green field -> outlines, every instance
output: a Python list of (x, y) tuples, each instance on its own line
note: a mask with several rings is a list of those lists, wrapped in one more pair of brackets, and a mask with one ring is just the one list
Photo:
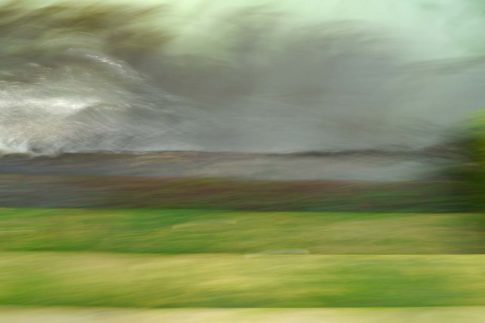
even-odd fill
[(256, 212), (197, 210), (159, 210), (153, 209), (109, 210), (61, 209), (1, 209), (0, 214), (0, 251), (79, 251), (182, 254), (193, 253), (229, 253), (234, 254), (249, 253), (348, 254), (440, 254), (481, 253), (485, 248), (480, 225), (484, 216), (475, 214), (334, 213), (322, 212)]
[(7, 305), (129, 307), (211, 307), (215, 308), (252, 307), (266, 308), (271, 307), (291, 308), (318, 307), (400, 307), (485, 305), (485, 256), (478, 255), (420, 256), (371, 256), (277, 255), (250, 256), (217, 254), (183, 255), (133, 255), (82, 253), (22, 253), (0, 253), (0, 304)]
[[(410, 308), (435, 308), (452, 307), (448, 316), (434, 309), (431, 318), (447, 318), (451, 322), (471, 322), (467, 308), (485, 306), (485, 268), (483, 214), (367, 213), (321, 212), (266, 212), (203, 210), (121, 209), (117, 210), (73, 209), (6, 209), (0, 209), (0, 306), (52, 307), (54, 318), (59, 308), (75, 314), (74, 308), (106, 308), (133, 309), (162, 308), (152, 319), (171, 318), (180, 322), (266, 322), (280, 322), (283, 314), (275, 310), (291, 311), (294, 322), (318, 322), (326, 317), (337, 322), (372, 322), (373, 317), (389, 318), (396, 315), (421, 323), (419, 312)], [(10, 311), (3, 308), (0, 312), (0, 322), (26, 322), (14, 318), (29, 310)], [(113, 316), (131, 317), (114, 309)], [(211, 314), (197, 312), (194, 308), (206, 308)], [(353, 308), (361, 308), (362, 314), (356, 315)], [(484, 310), (474, 311), (481, 319)], [(253, 308), (253, 310), (233, 310), (236, 308)], [(223, 308), (230, 312), (216, 312)], [(305, 313), (297, 308), (308, 308)]]

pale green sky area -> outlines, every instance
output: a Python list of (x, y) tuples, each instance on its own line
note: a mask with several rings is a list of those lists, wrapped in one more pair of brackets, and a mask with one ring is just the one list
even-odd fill
[[(238, 9), (258, 5), (265, 5), (273, 11), (287, 14), (280, 31), (292, 30), (298, 27), (342, 21), (352, 21), (382, 33), (401, 46), (411, 60), (420, 60), (458, 58), (480, 55), (483, 51), (482, 41), (485, 37), (485, 23), (482, 13), (477, 10), (481, 0), (136, 0), (104, 0), (105, 3), (119, 3), (125, 5), (140, 5), (169, 4), (173, 9), (169, 17), (160, 21), (168, 24), (178, 36), (172, 47), (173, 52), (198, 51), (202, 53), (223, 53), (229, 46), (234, 25), (226, 18), (228, 13)], [(72, 0), (30, 0), (34, 3), (43, 5), (63, 1), (80, 2)], [(100, 4), (100, 0), (83, 0), (83, 3), (95, 2)]]

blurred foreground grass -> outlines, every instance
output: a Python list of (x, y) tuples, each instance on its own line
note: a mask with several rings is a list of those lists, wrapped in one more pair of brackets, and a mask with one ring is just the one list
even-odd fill
[(79, 253), (0, 253), (0, 305), (66, 306), (133, 307), (276, 307), (298, 308), (305, 307), (400, 307), (485, 305), (485, 256), (478, 255), (390, 256), (269, 255), (251, 256), (215, 254), (193, 255), (134, 255)]
[(145, 209), (106, 210), (65, 209), (0, 209), (0, 250), (9, 251), (95, 251), (141, 253), (271, 253), (352, 254), (430, 254), (479, 253), (485, 250), (484, 240), (485, 236), (479, 229), (484, 216), (477, 214), (414, 214), (314, 212), (255, 212), (200, 210), (167, 210)]
[(478, 225), (483, 222), (483, 214), (433, 214), (314, 212), (261, 212), (198, 210), (127, 209), (113, 210), (75, 209), (11, 209), (0, 209), (0, 305), (143, 308), (272, 308), (471, 306), (485, 306), (485, 255), (481, 255), (483, 248), (483, 233)]

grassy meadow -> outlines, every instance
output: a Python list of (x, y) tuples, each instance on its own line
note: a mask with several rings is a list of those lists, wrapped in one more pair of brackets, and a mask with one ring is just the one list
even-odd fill
[(0, 209), (0, 305), (65, 307), (164, 308), (305, 308), (362, 307), (377, 308), (388, 307), (485, 306), (485, 258), (482, 254), (483, 236), (479, 226), (483, 216), (478, 214), (357, 213), (332, 212), (266, 212), (244, 211), (141, 209), (98, 210), (88, 209), (12, 209)]

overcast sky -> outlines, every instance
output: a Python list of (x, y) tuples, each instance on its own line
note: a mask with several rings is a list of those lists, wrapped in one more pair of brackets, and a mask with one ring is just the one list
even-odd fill
[[(230, 40), (232, 24), (226, 17), (229, 12), (252, 6), (261, 5), (277, 13), (286, 13), (285, 24), (288, 29), (337, 21), (351, 21), (382, 31), (407, 47), (409, 58), (419, 60), (466, 57), (484, 54), (485, 25), (483, 17), (485, 6), (482, 0), (136, 0), (104, 0), (105, 3), (119, 3), (125, 5), (141, 5), (168, 4), (172, 8), (169, 18), (165, 17), (159, 21), (167, 22), (179, 37), (175, 45), (179, 51), (199, 49), (201, 51), (223, 51)], [(34, 3), (45, 5), (56, 2), (80, 2), (72, 0), (30, 0)], [(98, 4), (102, 1), (83, 0), (82, 3), (94, 2)]]

